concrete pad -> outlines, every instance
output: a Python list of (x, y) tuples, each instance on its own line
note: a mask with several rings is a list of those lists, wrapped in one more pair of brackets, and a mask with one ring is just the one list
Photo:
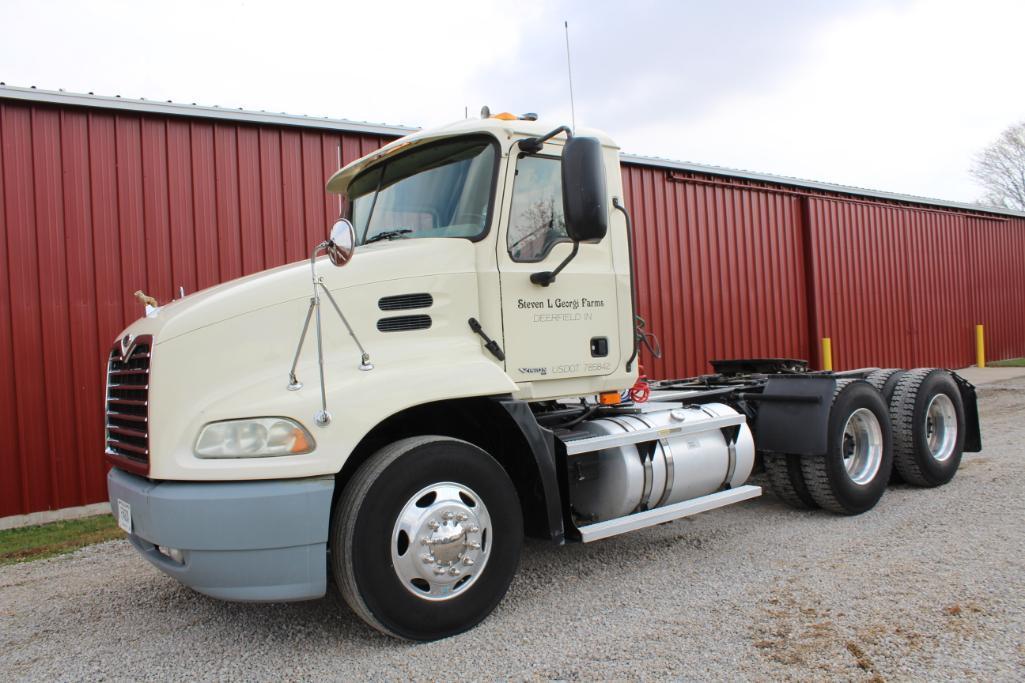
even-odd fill
[(1012, 379), (1025, 377), (1025, 367), (993, 367), (979, 368), (974, 366), (956, 370), (956, 372), (974, 385), (982, 385)]

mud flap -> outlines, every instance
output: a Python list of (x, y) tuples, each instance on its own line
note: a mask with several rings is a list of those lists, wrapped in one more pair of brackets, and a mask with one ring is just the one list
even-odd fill
[(963, 450), (967, 452), (978, 452), (982, 450), (981, 439), (981, 431), (978, 412), (977, 396), (975, 386), (954, 372), (949, 372), (958, 386), (963, 403), (965, 422), (965, 438)]
[(770, 377), (761, 395), (748, 397), (757, 401), (758, 411), (753, 430), (756, 448), (760, 451), (802, 455), (821, 455), (826, 452), (829, 415), (836, 383), (835, 377), (817, 375), (799, 376)]

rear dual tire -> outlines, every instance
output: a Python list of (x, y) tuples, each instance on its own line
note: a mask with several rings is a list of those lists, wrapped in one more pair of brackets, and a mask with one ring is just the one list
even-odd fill
[(892, 438), (888, 409), (879, 392), (867, 382), (858, 380), (838, 380), (828, 420), (826, 453), (821, 456), (801, 458), (801, 467), (804, 481), (811, 497), (819, 507), (842, 515), (857, 515), (873, 508), (885, 492), (893, 462)]
[(840, 514), (850, 515), (859, 514), (873, 508), (885, 491), (892, 466), (892, 441), (887, 407), (879, 391), (867, 382), (858, 380), (837, 380), (827, 425), (827, 450), (823, 455), (801, 456), (793, 454), (766, 454), (764, 462), (770, 485), (778, 497), (789, 505), (799, 509), (822, 508)]
[(770, 487), (775, 495), (788, 505), (796, 509), (814, 509), (819, 507), (812, 497), (804, 480), (801, 468), (801, 456), (793, 454), (766, 454), (763, 460), (769, 482)]
[(915, 486), (934, 487), (948, 483), (957, 473), (963, 453), (965, 434), (965, 413), (960, 391), (950, 373), (941, 369), (924, 368), (908, 371), (902, 375), (894, 390), (890, 403), (891, 420), (894, 439), (894, 467), (904, 481)]
[[(879, 391), (888, 407), (890, 407), (893, 394), (897, 384), (900, 379), (906, 372), (906, 370), (894, 368), (875, 370), (864, 379)], [(889, 483), (894, 484), (904, 483), (903, 479), (895, 466), (891, 471)]]
[[(884, 491), (886, 480), (933, 488), (948, 483), (956, 474), (964, 449), (965, 413), (959, 388), (948, 371), (932, 368), (914, 370), (884, 369), (869, 374), (864, 381), (838, 380), (829, 419), (828, 452), (823, 456), (807, 456), (767, 454), (764, 462), (771, 487), (779, 498), (793, 507), (801, 509), (820, 507), (842, 514), (860, 514), (875, 505)], [(851, 460), (843, 455), (845, 435), (849, 421), (858, 410), (863, 410), (861, 423), (877, 422), (882, 450), (876, 474), (870, 477), (863, 471), (840, 464)]]

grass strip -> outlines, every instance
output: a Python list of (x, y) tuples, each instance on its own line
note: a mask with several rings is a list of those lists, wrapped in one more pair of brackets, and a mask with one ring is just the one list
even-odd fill
[(109, 514), (0, 531), (0, 566), (17, 563), (42, 559), (68, 553), (88, 545), (124, 537), (124, 533), (119, 529), (113, 516)]
[(986, 366), (997, 367), (1025, 367), (1025, 358), (1014, 358), (1016, 359), (1011, 359), (995, 361), (988, 361)]

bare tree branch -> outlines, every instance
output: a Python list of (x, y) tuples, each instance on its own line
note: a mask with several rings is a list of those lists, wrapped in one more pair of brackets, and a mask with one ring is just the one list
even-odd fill
[(986, 193), (980, 201), (987, 204), (1025, 211), (1025, 121), (1007, 128), (999, 138), (979, 154), (972, 169), (972, 174), (986, 189)]

